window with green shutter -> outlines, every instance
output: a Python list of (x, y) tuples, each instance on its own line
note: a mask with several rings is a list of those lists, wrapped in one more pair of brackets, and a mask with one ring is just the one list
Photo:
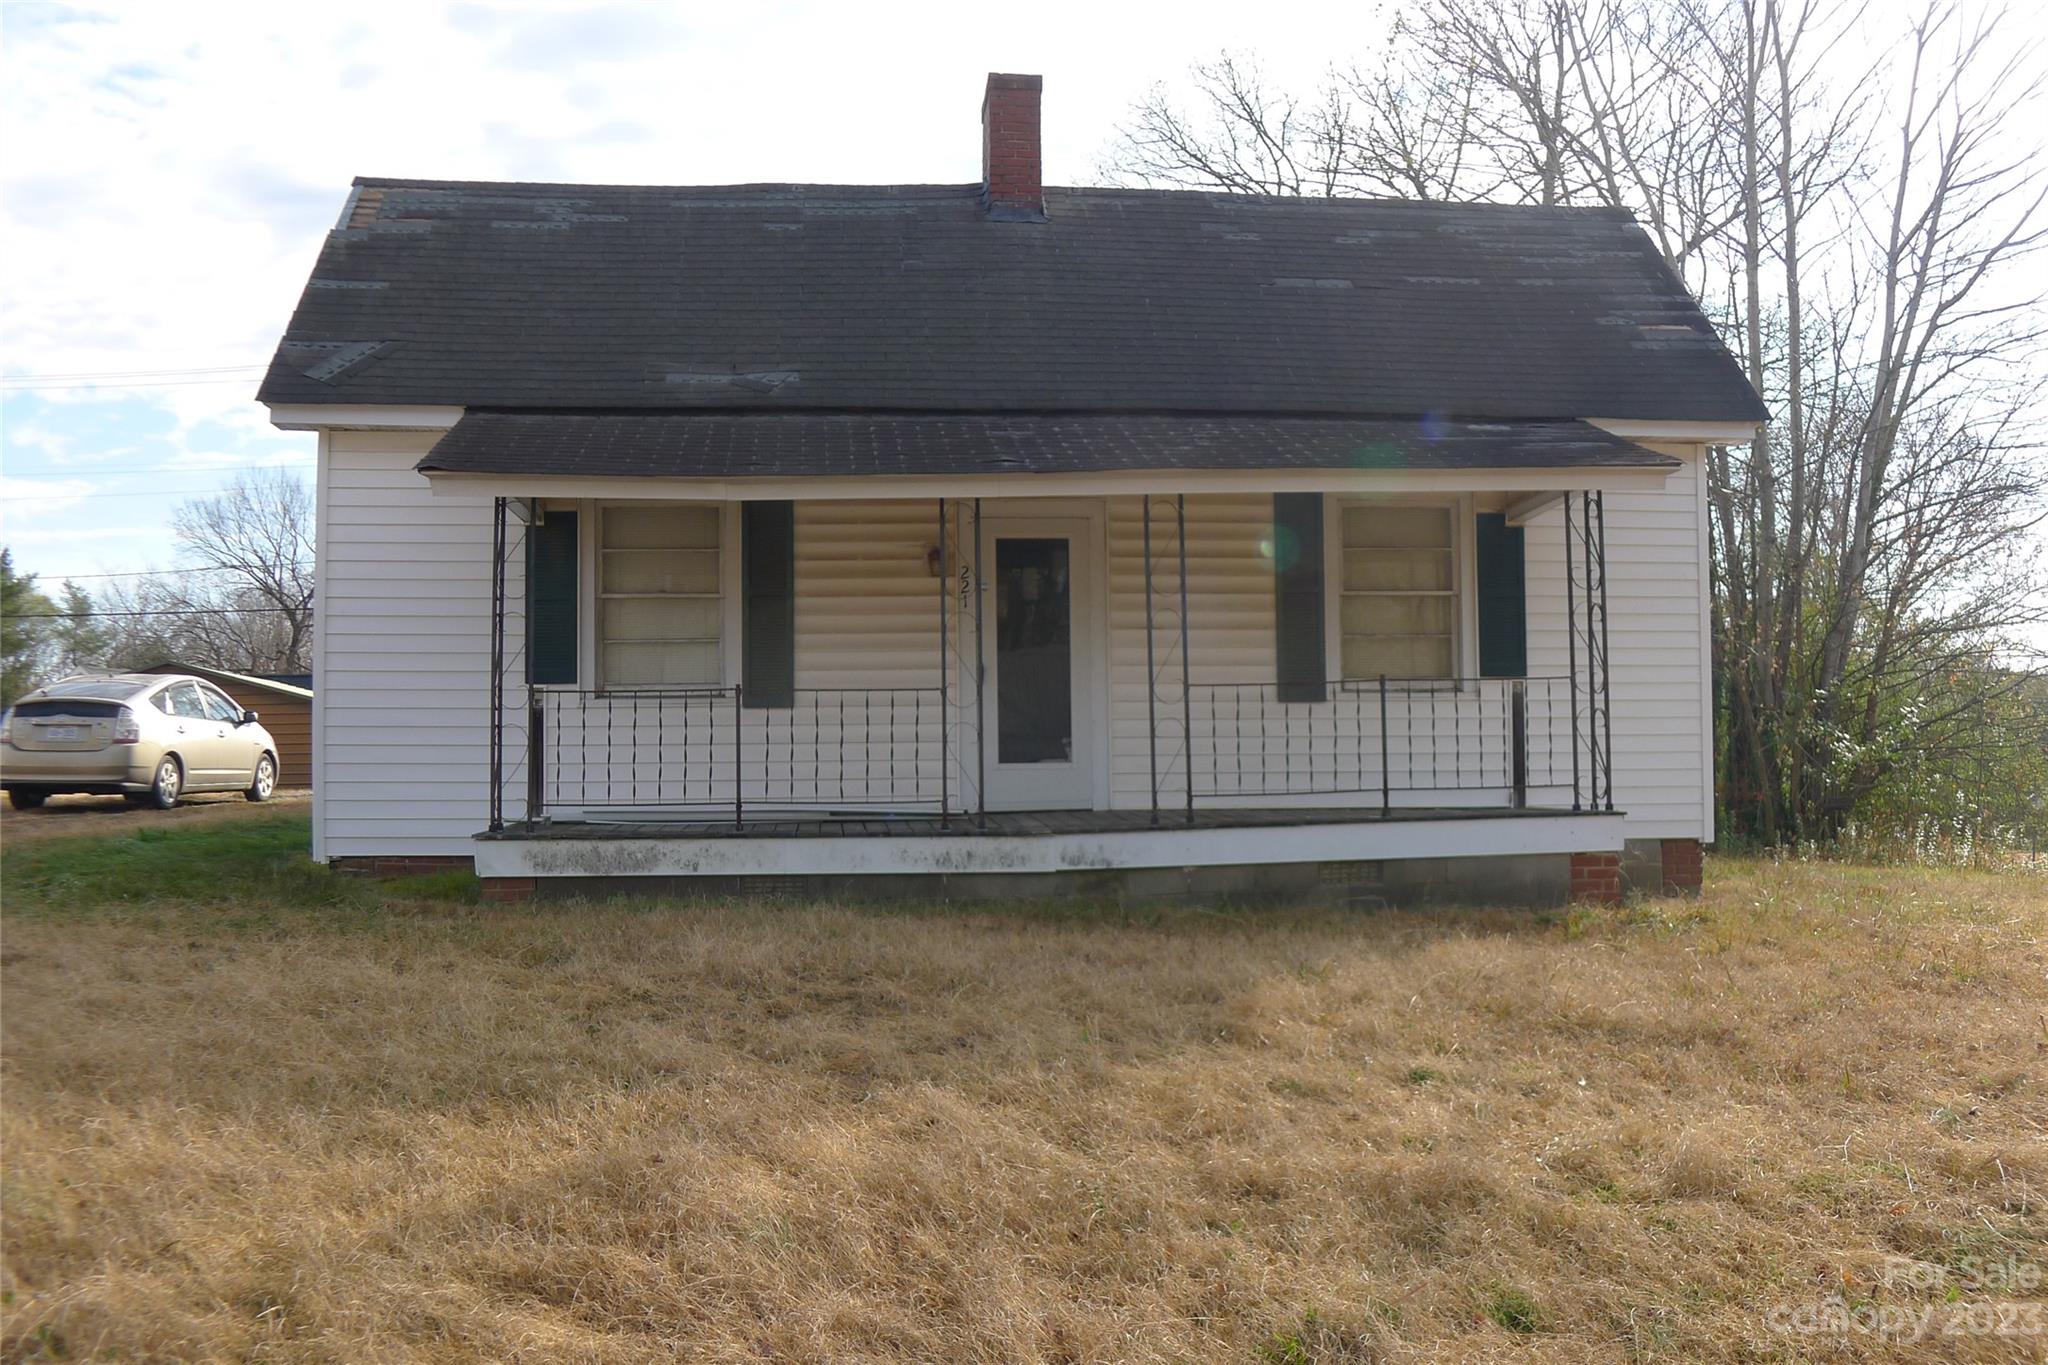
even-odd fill
[(791, 500), (750, 501), (742, 505), (742, 697), (746, 707), (783, 708), (793, 706), (794, 678), (794, 504)]
[(1521, 677), (1527, 674), (1527, 639), (1524, 528), (1508, 525), (1504, 514), (1480, 514), (1476, 519), (1477, 601), (1481, 676), (1489, 677)]
[(549, 510), (526, 529), (526, 651), (528, 683), (536, 685), (574, 685), (578, 679), (578, 515), (573, 511)]
[(1272, 550), (1276, 584), (1276, 664), (1277, 698), (1282, 702), (1320, 702), (1326, 698), (1326, 633), (1324, 569), (1323, 497), (1320, 493), (1274, 494)]

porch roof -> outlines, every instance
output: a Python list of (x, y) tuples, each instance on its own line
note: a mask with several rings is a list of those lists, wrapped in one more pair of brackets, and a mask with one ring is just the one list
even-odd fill
[(1670, 471), (1681, 462), (1580, 421), (1483, 422), (1470, 420), (1326, 418), (1255, 415), (727, 413), (550, 413), (527, 411), (470, 411), (419, 462), (421, 472), (470, 475), (711, 478), (1092, 473), (1146, 471), (1352, 470), (1359, 471), (1597, 469)]

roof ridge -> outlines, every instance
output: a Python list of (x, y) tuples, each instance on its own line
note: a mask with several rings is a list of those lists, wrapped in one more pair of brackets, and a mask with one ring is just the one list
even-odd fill
[[(497, 180), (451, 180), (357, 175), (351, 184), (360, 189), (474, 191), (542, 195), (560, 193), (618, 193), (725, 194), (740, 192), (903, 194), (929, 198), (981, 195), (980, 182), (869, 182), (758, 181), (684, 184)], [(1045, 185), (1046, 194), (1115, 198), (1197, 199), (1221, 205), (1281, 205), (1308, 209), (1321, 205), (1334, 212), (1364, 207), (1456, 212), (1511, 212), (1549, 215), (1604, 216), (1635, 221), (1633, 212), (1623, 207), (1608, 205), (1547, 205), (1478, 200), (1431, 200), (1396, 196), (1249, 194), (1219, 189), (1136, 186)]]
[(763, 406), (594, 406), (476, 404), (465, 406), (465, 415), (600, 418), (701, 418), (771, 417), (798, 420), (834, 419), (859, 420), (1149, 419), (1199, 421), (1260, 420), (1318, 422), (1444, 423), (1480, 426), (1551, 425), (1588, 422), (1585, 416), (1524, 414), (1510, 415), (1444, 411), (1273, 409), (1220, 409), (1153, 407), (1114, 408), (1110, 407), (885, 407), (845, 405), (826, 407)]

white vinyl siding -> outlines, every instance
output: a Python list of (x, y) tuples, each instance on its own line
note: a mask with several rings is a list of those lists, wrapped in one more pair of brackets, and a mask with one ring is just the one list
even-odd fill
[[(1685, 461), (1660, 490), (1605, 493), (1616, 807), (1626, 811), (1628, 837), (1711, 837), (1709, 642), (1704, 614), (1705, 592), (1702, 460), (1682, 447), (1670, 448)], [(1564, 517), (1555, 504), (1527, 524), (1525, 543), (1530, 673), (1564, 676), (1569, 659), (1565, 631)], [(1582, 573), (1583, 558), (1575, 560), (1574, 573)]]
[(723, 604), (719, 506), (707, 504), (604, 505), (599, 511), (597, 611), (600, 684), (609, 689), (719, 685), (725, 672), (721, 650)]
[[(414, 467), (440, 433), (334, 431), (326, 434), (320, 479), (316, 689), (313, 706), (319, 733), (316, 761), (317, 851), (323, 857), (467, 854), (487, 821), (491, 593), (492, 499), (487, 495), (435, 493)], [(523, 554), (516, 521), (508, 561), (507, 696), (521, 701)], [(505, 746), (509, 767), (525, 753), (523, 712), (508, 707)], [(507, 772), (507, 790), (522, 789), (522, 764)]]
[(1339, 661), (1342, 678), (1446, 679), (1454, 676), (1460, 605), (1455, 507), (1345, 501), (1339, 508), (1339, 574), (1333, 595), (1339, 615)]
[[(437, 438), (431, 433), (328, 433), (321, 475), (318, 834), (321, 857), (469, 852), (486, 819), (491, 523), (489, 496), (432, 492), (413, 466)], [(801, 751), (791, 783), (853, 781), (862, 764), (918, 736), (912, 763), (929, 779), (936, 772), (939, 584), (930, 570), (938, 508), (928, 498), (796, 504), (796, 709), (745, 713), (748, 753)], [(1661, 489), (1606, 495), (1617, 791), (1631, 837), (1703, 837), (1710, 829), (1699, 461), (1691, 456)], [(1271, 684), (1275, 666), (1270, 494), (1191, 495), (1188, 499), (1190, 634), (1196, 683)], [(1140, 498), (1100, 499), (1108, 688), (1101, 690), (1100, 789), (1109, 805), (1133, 808), (1150, 800)], [(1189, 754), (1179, 728), (1178, 583), (1172, 497), (1154, 497), (1155, 641), (1163, 804), (1180, 801)], [(967, 505), (955, 502), (947, 595), (953, 660), (950, 797), (957, 809), (972, 809), (971, 595), (965, 589)], [(1527, 526), (1530, 674), (1563, 677), (1565, 671), (1562, 516), (1554, 505)], [(525, 781), (521, 529), (515, 520), (508, 568), (506, 785), (508, 818), (520, 815)], [(1272, 731), (1329, 764), (1331, 751), (1356, 741), (1348, 696), (1268, 711)], [(724, 750), (699, 760), (707, 790), (731, 780)], [(1489, 790), (1462, 795), (1395, 794), (1401, 804), (1492, 800)], [(596, 686), (596, 625), (586, 624), (583, 688)], [(595, 605), (599, 554), (586, 538), (585, 608)], [(1306, 805), (1373, 804), (1377, 794), (1298, 797)], [(726, 581), (736, 521), (728, 504), (722, 522)], [(1461, 535), (1456, 582), (1469, 591), (1468, 537)], [(719, 634), (727, 652), (738, 637), (730, 614)], [(864, 699), (831, 689), (901, 689)], [(1435, 703), (1447, 721), (1459, 701), (1441, 695)], [(642, 780), (651, 770), (643, 729)], [(1555, 787), (1531, 799), (1556, 804)], [(1294, 804), (1287, 796), (1242, 804)]]

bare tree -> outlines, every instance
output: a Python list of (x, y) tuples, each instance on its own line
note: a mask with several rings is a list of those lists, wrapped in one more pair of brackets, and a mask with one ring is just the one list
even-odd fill
[(242, 669), (265, 665), (264, 671), (302, 672), (308, 669), (314, 604), (313, 505), (304, 484), (289, 471), (272, 469), (243, 475), (219, 495), (183, 504), (173, 516), (173, 529), (183, 551), (201, 572), (174, 581), (176, 588), (158, 585), (166, 602), (176, 601), (193, 622), (199, 647), (211, 658), (234, 657), (241, 662), (220, 665)]
[(1815, 687), (1820, 725), (1836, 723), (1844, 705), (1839, 687), (1866, 616), (1866, 597), (1881, 516), (1900, 488), (1899, 447), (1918, 415), (1957, 403), (1982, 402), (1987, 374), (2021, 356), (2037, 356), (2042, 335), (2038, 299), (1986, 298), (1999, 267), (2047, 240), (2048, 171), (2035, 159), (2001, 152), (1995, 138), (2005, 121), (2039, 113), (2038, 86), (2028, 84), (2025, 51), (2001, 50), (2002, 31), (1994, 14), (1970, 23), (1954, 5), (1935, 4), (1912, 27), (1902, 105), (1892, 127), (1899, 144), (1886, 196), (1866, 211), (1867, 242), (1877, 264), (1873, 327), (1860, 362), (1871, 399), (1852, 454), (1847, 543), (1837, 561)]
[(1778, 420), (1749, 445), (1709, 452), (1717, 694), (1724, 704), (1723, 790), (1736, 828), (1773, 840), (1828, 832), (1871, 794), (1985, 762), (2001, 743), (2037, 744), (2043, 678), (2014, 663), (2016, 636), (2048, 614), (2048, 580), (2031, 546), (2044, 491), (2029, 423), (2041, 413), (2041, 300), (2015, 296), (2004, 267), (2048, 241), (2041, 154), (2010, 131), (2041, 123), (2040, 51), (2015, 41), (2003, 16), (1936, 0), (1889, 42), (1858, 0), (1424, 0), (1397, 23), (1389, 50), (1329, 76), (1311, 96), (1272, 90), (1249, 59), (1227, 56), (1197, 73), (1197, 115), (1183, 115), (1163, 88), (1140, 105), (1113, 170), (1129, 180), (1271, 194), (1392, 194), (1427, 199), (1614, 205), (1631, 210), (1733, 343)]
[(1336, 194), (1338, 162), (1329, 141), (1344, 124), (1340, 115), (1334, 122), (1325, 97), (1312, 99), (1305, 113), (1302, 99), (1270, 90), (1255, 59), (1225, 54), (1192, 70), (1199, 113), (1184, 112), (1162, 85), (1135, 107), (1131, 124), (1121, 129), (1122, 155), (1110, 174), (1118, 180), (1247, 194)]

